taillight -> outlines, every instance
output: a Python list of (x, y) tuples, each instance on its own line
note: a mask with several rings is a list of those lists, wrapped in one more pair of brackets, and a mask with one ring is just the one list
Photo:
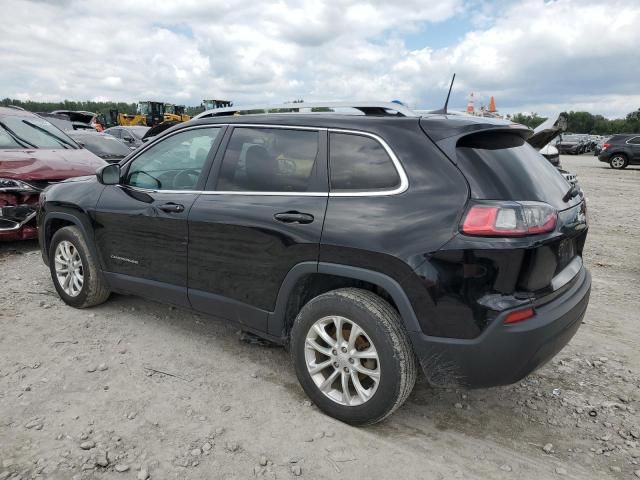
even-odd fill
[(468, 209), (461, 226), (461, 232), (467, 235), (499, 237), (517, 237), (551, 232), (555, 229), (557, 220), (557, 211), (549, 205), (541, 202), (483, 202), (474, 204)]
[(508, 313), (504, 320), (504, 324), (512, 324), (520, 322), (528, 319), (534, 316), (535, 312), (533, 308), (529, 307), (524, 309), (512, 311), (513, 312)]
[(603, 143), (602, 150), (603, 151), (609, 148), (610, 146), (610, 144), (606, 143), (604, 145)]

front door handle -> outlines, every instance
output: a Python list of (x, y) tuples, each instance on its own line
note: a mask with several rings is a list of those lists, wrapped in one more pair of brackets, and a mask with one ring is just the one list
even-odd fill
[(295, 211), (284, 212), (275, 214), (274, 217), (276, 220), (284, 223), (299, 224), (308, 224), (314, 222), (314, 216), (307, 213), (303, 213)]
[(165, 212), (170, 213), (179, 213), (184, 211), (184, 206), (180, 204), (171, 203), (167, 203), (160, 206), (159, 205), (159, 209)]

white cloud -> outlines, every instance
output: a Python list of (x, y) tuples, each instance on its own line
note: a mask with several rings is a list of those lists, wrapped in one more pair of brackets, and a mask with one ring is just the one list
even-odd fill
[[(0, 23), (0, 95), (17, 98), (46, 99), (108, 99), (132, 101), (154, 98), (193, 105), (205, 98), (230, 98), (237, 103), (276, 102), (298, 98), (310, 100), (351, 99), (402, 99), (417, 107), (440, 107), (452, 72), (458, 72), (452, 105), (463, 109), (467, 92), (474, 91), (480, 99), (493, 95), (503, 111), (534, 110), (544, 114), (563, 109), (587, 109), (614, 117), (638, 108), (637, 80), (640, 76), (640, 6), (636, 0), (615, 0), (607, 2), (570, 0), (547, 1), (537, 0), (504, 1), (468, 0), (302, 0), (254, 2), (249, 0), (229, 2), (196, 0), (170, 1), (147, 0), (102, 2), (73, 0), (60, 2), (3, 0), (4, 11), (11, 12), (11, 22)], [(424, 32), (427, 39), (432, 24), (455, 18), (460, 14), (469, 17), (474, 29), (456, 43), (443, 48), (408, 49), (402, 36)]]

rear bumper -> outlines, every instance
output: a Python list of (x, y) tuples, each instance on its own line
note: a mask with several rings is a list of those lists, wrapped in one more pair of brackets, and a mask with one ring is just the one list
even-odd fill
[(591, 276), (586, 269), (582, 268), (570, 288), (561, 295), (550, 302), (537, 308), (535, 317), (517, 324), (504, 325), (503, 320), (506, 313), (500, 314), (478, 338), (467, 340), (427, 336), (419, 332), (411, 332), (414, 349), (430, 383), (437, 385), (460, 385), (470, 387), (486, 387), (511, 384), (520, 380), (555, 356), (570, 340), (579, 328), (588, 304), (591, 285)]
[(601, 152), (598, 156), (598, 160), (602, 162), (609, 162), (611, 157), (611, 153), (607, 152)]

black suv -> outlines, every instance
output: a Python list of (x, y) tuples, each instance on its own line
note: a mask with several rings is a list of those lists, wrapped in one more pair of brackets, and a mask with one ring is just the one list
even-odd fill
[(601, 152), (598, 156), (599, 161), (609, 163), (610, 167), (614, 169), (623, 169), (630, 165), (636, 165), (640, 164), (640, 134), (621, 134), (612, 136), (602, 146)]
[(206, 112), (167, 131), (124, 161), (101, 168), (95, 177), (75, 179), (52, 186), (42, 194), (38, 222), (42, 252), (59, 295), (69, 305), (80, 308), (101, 304), (114, 292), (133, 294), (211, 314), (240, 324), (244, 330), (289, 347), (299, 382), (313, 402), (328, 414), (353, 425), (380, 422), (403, 403), (412, 389), (420, 366), (431, 384), (482, 387), (514, 383), (553, 357), (575, 334), (588, 305), (591, 279), (581, 260), (588, 227), (583, 196), (525, 140), (532, 131), (520, 125), (482, 117), (438, 114), (419, 116), (401, 105), (357, 105), (360, 115), (325, 113), (329, 106), (316, 107), (323, 112), (238, 115), (239, 107)]

